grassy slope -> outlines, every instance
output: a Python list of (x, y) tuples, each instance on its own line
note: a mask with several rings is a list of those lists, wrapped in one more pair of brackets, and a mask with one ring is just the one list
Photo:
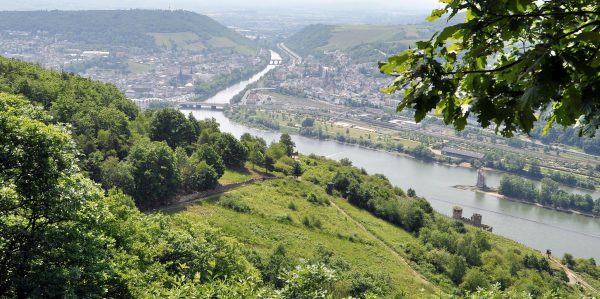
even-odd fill
[(288, 39), (286, 43), (290, 48), (302, 55), (306, 55), (313, 54), (318, 55), (329, 50), (339, 50), (349, 53), (353, 59), (366, 62), (368, 61), (372, 62), (382, 58), (384, 53), (391, 54), (402, 50), (422, 39), (429, 38), (433, 32), (434, 27), (427, 24), (417, 24), (415, 25), (339, 25), (334, 26), (328, 25), (312, 25), (305, 28)]
[[(388, 274), (396, 290), (389, 292), (392, 294), (399, 289), (406, 291), (411, 298), (430, 297), (435, 291), (431, 285), (424, 283), (414, 275), (410, 267), (400, 261), (389, 249), (343, 214), (332, 206), (321, 206), (310, 203), (304, 199), (307, 193), (314, 193), (333, 201), (339, 202), (341, 200), (326, 195), (321, 188), (311, 183), (284, 179), (243, 187), (202, 203), (188, 207), (183, 213), (198, 215), (197, 220), (222, 229), (227, 234), (235, 238), (264, 256), (270, 254), (279, 244), (283, 244), (291, 255), (297, 258), (309, 259), (315, 255), (316, 248), (320, 246), (334, 252), (336, 257), (344, 260), (350, 264), (353, 269), (375, 273), (383, 273)], [(222, 198), (234, 198), (247, 204), (251, 209), (251, 213), (238, 213), (219, 206), (216, 202)], [(304, 227), (302, 220), (311, 214), (322, 222), (321, 229)], [(395, 227), (391, 233), (407, 240), (415, 240), (409, 233)], [(361, 216), (365, 222), (377, 222), (376, 218), (367, 213)], [(356, 213), (362, 212), (348, 204), (344, 209)], [(349, 282), (343, 280), (337, 283), (340, 290)], [(297, 207), (297, 211), (291, 210), (288, 206), (292, 201)], [(293, 219), (291, 223), (285, 219), (289, 216)]]
[[(179, 212), (185, 214), (199, 222), (220, 229), (226, 234), (238, 240), (248, 248), (254, 250), (263, 257), (268, 257), (279, 244), (284, 245), (290, 255), (297, 259), (312, 259), (316, 254), (317, 248), (321, 247), (335, 253), (334, 257), (350, 263), (351, 269), (389, 276), (393, 289), (388, 292), (390, 296), (400, 290), (406, 291), (410, 298), (428, 298), (441, 292), (451, 292), (451, 288), (445, 280), (428, 269), (424, 269), (410, 260), (406, 250), (412, 246), (421, 246), (417, 238), (404, 230), (350, 204), (344, 199), (327, 195), (322, 188), (309, 182), (290, 179), (281, 179), (272, 181), (258, 183), (240, 188), (187, 207)], [(526, 246), (500, 236), (488, 233), (493, 249), (483, 255), (484, 260), (506, 259), (512, 256), (536, 252)], [(233, 199), (250, 207), (251, 213), (240, 213), (220, 206), (218, 202), (224, 199)], [(330, 206), (315, 205), (306, 200), (306, 195), (313, 193), (332, 202)], [(321, 228), (309, 228), (303, 225), (303, 218), (313, 215), (322, 222)], [(342, 278), (336, 285), (336, 297), (347, 296), (348, 280)], [(426, 281), (414, 274), (414, 270), (424, 274)], [(296, 210), (289, 209), (290, 203), (295, 203)], [(398, 259), (398, 255), (408, 262), (411, 266)], [(544, 284), (540, 277), (539, 284)]]
[(364, 43), (389, 42), (412, 41), (424, 36), (430, 32), (427, 26), (423, 25), (382, 26), (376, 25), (339, 25), (332, 31), (332, 35), (327, 46), (322, 47), (326, 49), (336, 49), (347, 50)]

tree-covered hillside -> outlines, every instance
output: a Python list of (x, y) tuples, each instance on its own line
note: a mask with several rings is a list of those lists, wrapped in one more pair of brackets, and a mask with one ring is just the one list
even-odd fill
[[(0, 274), (0, 297), (185, 298), (339, 298), (350, 295), (361, 298), (385, 298), (465, 296), (471, 292), (497, 289), (520, 298), (529, 293), (541, 298), (578, 298), (587, 291), (569, 284), (564, 271), (533, 250), (436, 214), (426, 200), (391, 185), (387, 178), (354, 168), (348, 160), (337, 162), (318, 157), (293, 157), (294, 145), (288, 134), (269, 146), (264, 140), (246, 134), (239, 139), (221, 131), (214, 120), (198, 120), (171, 109), (141, 112), (112, 86), (68, 74), (45, 70), (36, 65), (0, 58)], [(199, 196), (219, 186), (247, 181), (244, 174), (253, 172), (270, 181), (239, 188), (205, 202), (210, 210), (194, 207), (183, 213), (142, 213), (139, 209), (172, 207), (178, 196)], [(595, 262), (565, 257), (566, 264), (586, 275), (596, 285), (600, 274)], [(327, 244), (321, 251), (310, 235)]]
[(110, 11), (8, 11), (0, 12), (0, 30), (29, 31), (27, 32), (44, 31), (91, 49), (97, 47), (103, 49), (120, 46), (153, 49), (176, 46), (183, 48), (192, 45), (194, 49), (211, 48), (255, 48), (254, 43), (206, 16), (186, 11), (144, 10), (114, 10)]

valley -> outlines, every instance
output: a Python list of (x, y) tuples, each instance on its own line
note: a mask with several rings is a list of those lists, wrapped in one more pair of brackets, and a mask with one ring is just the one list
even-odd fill
[[(279, 3), (280, 12), (249, 3), (241, 9), (196, 12), (177, 9), (160, 9), (0, 11), (0, 243), (0, 298), (266, 298), (270, 299), (533, 298), (596, 298), (600, 293), (600, 191), (600, 138), (592, 133), (599, 127), (588, 98), (594, 99), (597, 46), (590, 42), (597, 32), (596, 20), (556, 39), (572, 42), (567, 50), (552, 41), (535, 47), (555, 47), (546, 57), (524, 46), (505, 54), (506, 32), (522, 39), (524, 32), (545, 40), (540, 33), (552, 27), (554, 3), (507, 2), (507, 7), (488, 7), (501, 14), (481, 28), (472, 24), (489, 17), (468, 0), (463, 9), (445, 1), (444, 10), (434, 9), (425, 22), (411, 10), (383, 11), (366, 2), (358, 15), (328, 4), (318, 11), (290, 9), (290, 3)], [(563, 20), (565, 29), (597, 17), (581, 10)], [(550, 10), (534, 28), (526, 23), (533, 9)], [(593, 53), (584, 71), (573, 57), (587, 57)], [(512, 68), (527, 64), (529, 56), (539, 58), (525, 71)], [(502, 34), (476, 35), (489, 27), (497, 27)], [(570, 62), (570, 69), (562, 68), (556, 57)], [(495, 41), (481, 49), (478, 38)], [(506, 17), (521, 20), (503, 28)]]

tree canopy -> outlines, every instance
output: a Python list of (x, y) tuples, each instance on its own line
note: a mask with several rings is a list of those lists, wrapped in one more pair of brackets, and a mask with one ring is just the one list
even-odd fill
[(600, 2), (592, 0), (566, 1), (503, 0), (495, 1), (441, 0), (444, 6), (434, 11), (428, 19), (432, 21), (447, 15), (449, 21), (464, 16), (464, 21), (447, 27), (427, 40), (416, 43), (416, 48), (407, 50), (380, 64), (380, 72), (396, 77), (384, 91), (389, 93), (403, 91), (403, 98), (396, 109), (414, 108), (416, 121), (422, 121), (428, 112), (433, 111), (442, 116), (446, 124), (453, 124), (457, 130), (465, 129), (468, 117), (475, 117), (484, 128), (494, 125), (495, 130), (505, 136), (510, 136), (519, 131), (529, 133), (538, 119), (546, 124), (545, 132), (555, 123), (565, 126), (577, 126), (580, 135), (593, 136), (600, 125), (600, 102), (598, 96), (600, 89)]

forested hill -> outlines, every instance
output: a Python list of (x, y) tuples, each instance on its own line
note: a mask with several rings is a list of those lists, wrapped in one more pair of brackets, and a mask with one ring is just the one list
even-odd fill
[(417, 41), (430, 37), (434, 33), (432, 25), (426, 24), (404, 25), (326, 25), (319, 24), (308, 26), (288, 39), (285, 44), (302, 56), (311, 55), (321, 56), (324, 51), (329, 51), (338, 50), (350, 54), (353, 59), (362, 62), (382, 60), (386, 56), (403, 50)]
[(339, 50), (348, 54), (357, 63), (370, 62), (375, 62), (413, 46), (417, 41), (429, 39), (436, 32), (441, 30), (446, 26), (458, 23), (464, 18), (464, 13), (459, 13), (454, 19), (448, 22), (440, 20), (413, 24), (395, 25), (349, 24), (330, 25), (322, 24), (309, 25), (286, 40), (285, 44), (299, 54), (305, 56), (310, 55), (321, 56), (326, 51)]
[[(90, 46), (119, 46), (149, 48), (167, 47), (176, 44), (181, 47), (189, 45), (194, 45), (196, 49), (207, 48), (225, 48), (254, 47), (254, 43), (250, 40), (229, 29), (207, 16), (187, 11), (145, 10), (109, 10), (103, 11), (10, 11), (0, 12), (0, 30), (9, 30), (35, 32), (42, 31), (63, 36), (66, 40)], [(177, 34), (168, 36), (164, 34)]]
[[(485, 293), (504, 291), (507, 298), (584, 298), (587, 292), (566, 283), (569, 279), (561, 269), (530, 248), (446, 218), (434, 212), (426, 200), (417, 196), (414, 191), (396, 188), (383, 175), (371, 175), (351, 165), (348, 159), (338, 162), (315, 156), (293, 157), (294, 145), (288, 134), (270, 145), (260, 138), (246, 134), (239, 139), (220, 130), (215, 120), (198, 120), (173, 109), (141, 112), (113, 86), (70, 74), (46, 70), (36, 65), (0, 57), (0, 274), (0, 298), (90, 297), (95, 298), (349, 298), (431, 298), (435, 295), (462, 297), (479, 288), (487, 289), (467, 298), (489, 298)], [(244, 182), (251, 177), (263, 180), (186, 207), (177, 206), (168, 213), (142, 213), (138, 208), (168, 206), (179, 197)], [(574, 259), (568, 255), (564, 262), (598, 287), (600, 271), (593, 260)]]

